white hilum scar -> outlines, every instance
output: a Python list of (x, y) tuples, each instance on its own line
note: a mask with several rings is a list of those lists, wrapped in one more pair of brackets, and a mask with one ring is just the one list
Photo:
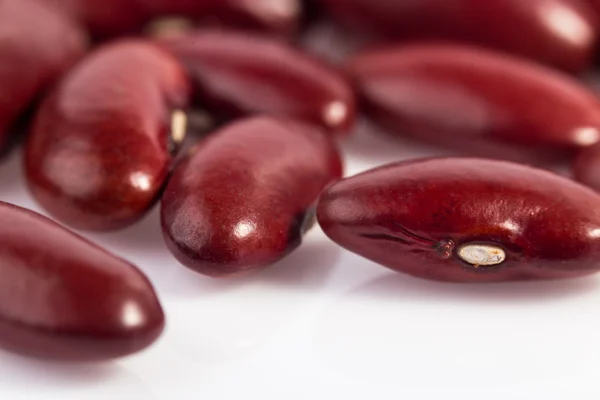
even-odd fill
[(501, 248), (496, 246), (481, 244), (468, 244), (460, 247), (458, 251), (458, 256), (464, 261), (476, 267), (485, 266), (492, 266), (500, 264), (506, 260), (506, 252)]

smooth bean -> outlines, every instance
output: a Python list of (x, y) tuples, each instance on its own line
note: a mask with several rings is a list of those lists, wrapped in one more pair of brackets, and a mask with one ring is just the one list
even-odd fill
[(141, 350), (153, 343), (163, 330), (165, 321), (163, 311), (148, 279), (134, 266), (70, 232), (42, 215), (5, 203), (0, 202), (0, 311), (0, 346), (11, 351), (35, 357), (71, 360), (103, 360), (127, 355)]
[(215, 277), (227, 277), (241, 275), (270, 265), (284, 257), (300, 245), (302, 235), (313, 221), (311, 210), (320, 192), (334, 180), (341, 177), (342, 167), (336, 147), (326, 134), (314, 126), (288, 119), (268, 117), (253, 117), (227, 126), (199, 144), (196, 150), (176, 168), (163, 196), (161, 206), (161, 218), (164, 237), (170, 250), (181, 263), (196, 272)]
[(0, 5), (0, 52), (2, 59), (0, 71), (0, 147), (5, 145), (16, 122), (51, 85), (79, 59), (83, 56), (87, 46), (87, 39), (82, 29), (51, 8), (32, 0), (1, 0)]
[(105, 38), (141, 32), (145, 25), (158, 18), (167, 17), (179, 17), (198, 22), (217, 21), (224, 25), (289, 35), (297, 30), (302, 14), (302, 5), (300, 0), (278, 0), (274, 1), (252, 0), (138, 0), (42, 0), (54, 5), (85, 24), (95, 37)]
[(350, 85), (339, 71), (317, 59), (276, 40), (255, 35), (211, 30), (202, 30), (188, 35), (165, 41), (164, 46), (187, 66), (196, 87), (198, 100), (201, 106), (207, 108), (222, 119), (229, 119), (252, 114), (269, 114), (295, 117), (320, 125), (337, 134), (347, 134), (353, 125), (356, 111), (354, 94)]
[(410, 0), (389, 1), (385, 0), (319, 0), (335, 19), (355, 29), (391, 40), (406, 39), (443, 39), (477, 44), (526, 57), (570, 71), (579, 71), (590, 66), (597, 41), (599, 21), (592, 8), (587, 4), (579, 0)]
[(181, 141), (185, 132), (185, 110), (190, 93), (189, 83), (182, 66), (167, 53), (150, 43), (132, 40), (110, 44), (100, 48), (85, 59), (69, 74), (43, 103), (37, 116), (26, 147), (25, 167), (29, 187), (36, 200), (56, 218), (75, 228), (89, 230), (111, 230), (123, 228), (140, 219), (156, 201), (167, 177), (172, 161), (170, 144)]
[(366, 114), (395, 134), (409, 136), (469, 154), (523, 161), (532, 159), (554, 159), (571, 155), (579, 149), (595, 144), (600, 138), (600, 102), (595, 94), (581, 83), (568, 75), (520, 59), (474, 47), (431, 43), (392, 47), (360, 53), (348, 62), (348, 69), (362, 98)]

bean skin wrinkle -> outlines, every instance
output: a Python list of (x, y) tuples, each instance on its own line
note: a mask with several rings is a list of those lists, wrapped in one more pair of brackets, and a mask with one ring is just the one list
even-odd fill
[(383, 166), (343, 180), (330, 186), (320, 198), (317, 211), (318, 220), (325, 233), (333, 240), (347, 249), (392, 269), (427, 279), (457, 282), (480, 282), (563, 278), (587, 275), (600, 270), (600, 196), (590, 189), (553, 173), (510, 162), (469, 158), (441, 158), (410, 161)]

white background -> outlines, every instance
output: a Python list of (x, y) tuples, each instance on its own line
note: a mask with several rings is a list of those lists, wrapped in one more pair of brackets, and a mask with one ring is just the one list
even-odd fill
[[(328, 240), (318, 228), (310, 232), (301, 248), (287, 259), (265, 271), (246, 278), (225, 281), (209, 279), (190, 272), (176, 262), (164, 247), (156, 209), (147, 219), (132, 228), (114, 234), (84, 234), (91, 239), (138, 265), (153, 280), (166, 310), (169, 326), (161, 339), (145, 353), (103, 364), (67, 364), (37, 361), (0, 351), (0, 400), (70, 399), (221, 400), (255, 399), (266, 400), (301, 400), (540, 399), (600, 399), (600, 277), (551, 282), (484, 284), (447, 284), (423, 281), (393, 272), (347, 252)], [(384, 136), (360, 132), (344, 145), (350, 175), (382, 162), (441, 153), (403, 142), (394, 143)], [(0, 199), (40, 211), (26, 192), (18, 152), (0, 167)]]
[[(124, 359), (102, 364), (66, 364), (33, 360), (0, 351), (0, 400), (108, 400), (119, 399), (138, 400), (415, 400), (600, 399), (600, 277), (551, 282), (484, 284), (447, 284), (423, 281), (393, 272), (347, 252), (328, 240), (318, 228), (311, 231), (302, 247), (287, 259), (265, 271), (243, 279), (219, 281), (197, 275), (180, 266), (165, 249), (156, 209), (147, 219), (126, 231), (110, 234), (84, 234), (88, 238), (138, 265), (154, 282), (166, 310), (168, 327), (160, 340), (146, 352)], [(360, 130), (344, 145), (349, 175), (382, 163), (420, 156), (437, 155), (441, 152)], [(0, 199), (40, 211), (26, 192), (18, 151), (0, 166)]]

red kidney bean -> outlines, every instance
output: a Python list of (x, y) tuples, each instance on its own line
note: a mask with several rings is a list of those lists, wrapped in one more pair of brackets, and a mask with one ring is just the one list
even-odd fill
[(255, 117), (229, 125), (202, 142), (192, 154), (176, 168), (166, 188), (161, 205), (161, 217), (164, 236), (169, 249), (182, 264), (197, 272), (214, 277), (226, 277), (244, 274), (267, 266), (284, 257), (300, 244), (302, 234), (313, 220), (310, 211), (320, 192), (333, 180), (341, 177), (342, 169), (340, 158), (332, 141), (316, 127), (287, 119), (267, 117)]
[(84, 53), (87, 41), (83, 32), (76, 26), (47, 6), (31, 0), (1, 0), (0, 5), (0, 51), (2, 57), (2, 66), (0, 70), (0, 86), (2, 90), (0, 97), (0, 147), (5, 145), (10, 131), (17, 120), (32, 104), (43, 91), (47, 88)]
[(520, 160), (530, 157), (552, 158), (597, 143), (600, 137), (600, 103), (594, 93), (570, 76), (515, 58), (473, 47), (442, 44), (416, 44), (364, 52), (349, 62), (348, 68), (363, 99), (366, 113), (377, 122), (401, 135), (407, 135), (440, 145), (479, 155)]
[(156, 18), (167, 16), (180, 16), (195, 20), (212, 19), (221, 22), (226, 25), (277, 33), (288, 35), (296, 32), (302, 13), (302, 6), (299, 0), (278, 0), (274, 1), (254, 0), (140, 0), (133, 1), (113, 0), (43, 0), (58, 6), (87, 25), (94, 36), (101, 38), (140, 32), (144, 25)]
[(423, 278), (446, 281), (493, 281), (564, 278), (589, 274), (600, 270), (600, 197), (590, 189), (550, 172), (504, 161), (467, 158), (442, 158), (421, 160), (388, 165), (348, 178), (331, 186), (320, 198), (317, 214), (319, 223), (328, 236), (343, 247), (392, 269)]
[(164, 2), (165, 6), (154, 15), (163, 15), (166, 11), (185, 16), (192, 16), (199, 20), (208, 17), (213, 17), (221, 21), (226, 25), (234, 26), (253, 30), (290, 35), (297, 32), (303, 12), (303, 0), (297, 0), (218, 0), (179, 0), (175, 2)]
[(0, 346), (19, 353), (41, 357), (65, 359), (100, 360), (127, 355), (147, 347), (161, 334), (164, 326), (164, 314), (150, 282), (137, 268), (122, 259), (118, 258), (58, 225), (46, 217), (0, 201), (0, 242), (3, 250), (0, 257)]
[(585, 0), (590, 6), (598, 12), (600, 12), (600, 0)]
[(591, 62), (597, 38), (598, 21), (589, 5), (577, 0), (457, 0), (383, 1), (359, 0), (321, 0), (333, 17), (351, 27), (390, 39), (410, 38), (417, 39), (446, 39), (470, 42), (524, 56), (571, 71), (579, 71), (588, 66)]
[(179, 138), (182, 132), (183, 113), (189, 94), (189, 84), (181, 65), (167, 53), (149, 43), (141, 41), (125, 41), (103, 47), (93, 53), (73, 70), (44, 102), (36, 118), (26, 149), (25, 165), (29, 187), (36, 200), (56, 218), (78, 229), (97, 230), (110, 230), (124, 227), (140, 219), (154, 203), (166, 179), (172, 160), (169, 149), (169, 136)]
[(352, 88), (339, 72), (316, 59), (275, 40), (246, 34), (205, 30), (181, 37), (165, 41), (165, 47), (186, 65), (196, 86), (200, 104), (224, 118), (232, 118), (244, 115), (263, 113), (296, 117), (322, 126), (337, 133), (347, 133), (353, 125), (355, 114), (355, 102)]

